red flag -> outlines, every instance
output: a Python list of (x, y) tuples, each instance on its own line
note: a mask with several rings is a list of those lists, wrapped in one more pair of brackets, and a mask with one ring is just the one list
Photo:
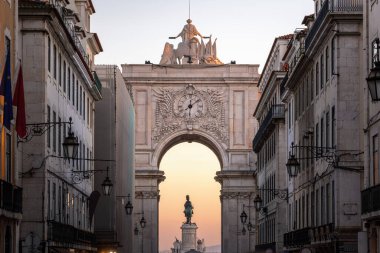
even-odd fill
[(20, 67), (16, 84), (14, 96), (13, 101), (13, 106), (16, 106), (17, 108), (16, 127), (16, 131), (19, 137), (22, 138), (26, 136), (26, 120), (25, 105), (24, 88), (22, 71), (21, 64)]

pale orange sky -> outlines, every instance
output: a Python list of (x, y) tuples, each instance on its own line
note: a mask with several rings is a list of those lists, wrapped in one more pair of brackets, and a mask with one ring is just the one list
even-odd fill
[(220, 194), (220, 184), (214, 180), (216, 172), (220, 170), (220, 165), (218, 160), (214, 153), (208, 148), (200, 143), (183, 143), (175, 146), (168, 151), (163, 158), (160, 166), (160, 170), (164, 171), (166, 176), (166, 180), (160, 184), (160, 215), (159, 219), (160, 251), (170, 249), (176, 237), (181, 241), (181, 232), (180, 228), (182, 224), (186, 219), (183, 212), (186, 195), (190, 195), (190, 200), (194, 207), (194, 214), (191, 220), (198, 225), (197, 235), (199, 239), (205, 238), (206, 247), (220, 244), (221, 232), (221, 213), (219, 196)]

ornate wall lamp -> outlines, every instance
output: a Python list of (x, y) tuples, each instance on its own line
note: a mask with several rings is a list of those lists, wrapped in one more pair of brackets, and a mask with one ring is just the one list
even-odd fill
[(248, 220), (247, 228), (250, 233), (253, 229), (253, 224), (251, 222), (250, 215), (249, 217), (245, 211), (246, 206), (247, 207), (249, 211), (248, 211), (250, 214), (250, 208), (254, 207), (255, 206), (247, 205), (243, 204), (243, 210), (241, 214), (240, 215), (240, 220), (243, 225), (242, 234), (243, 235), (247, 234), (246, 233), (246, 229), (245, 226)]
[[(291, 150), (289, 153), (289, 157), (286, 165), (289, 177), (293, 178), (297, 177), (300, 170), (300, 164), (298, 160), (303, 160), (322, 159), (326, 161), (329, 165), (335, 168), (346, 170), (356, 171), (360, 171), (363, 169), (358, 169), (345, 166), (340, 166), (339, 163), (341, 157), (346, 156), (358, 156), (364, 153), (363, 152), (353, 151), (354, 150), (349, 151), (345, 151), (343, 154), (341, 150), (337, 150), (334, 148), (321, 147), (313, 146), (309, 146), (295, 145), (292, 142), (291, 146)], [(305, 150), (311, 155), (304, 157), (296, 157), (295, 151)]]
[(374, 46), (373, 50), (375, 54), (376, 59), (374, 59), (374, 68), (372, 68), (367, 78), (366, 78), (371, 97), (373, 101), (380, 101), (380, 40), (378, 37), (374, 42)]
[(131, 215), (133, 210), (133, 206), (130, 200), (130, 194), (126, 195), (128, 196), (115, 196), (118, 198), (125, 198), (125, 197), (127, 198), (127, 202), (124, 207), (125, 209), (126, 215), (130, 216)]

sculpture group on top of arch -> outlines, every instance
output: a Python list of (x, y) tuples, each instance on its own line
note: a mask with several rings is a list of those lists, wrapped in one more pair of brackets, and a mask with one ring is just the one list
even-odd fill
[[(175, 39), (179, 37), (182, 37), (182, 42), (180, 42), (175, 50), (174, 45), (167, 42), (165, 45), (164, 49), (160, 63), (161, 65), (178, 64), (218, 64), (216, 65), (224, 64), (217, 58), (216, 39), (212, 43), (212, 36), (206, 37), (201, 35), (193, 24), (191, 19), (188, 19), (186, 24), (183, 28), (181, 32), (175, 37), (169, 37), (169, 39)], [(207, 39), (209, 40), (205, 45), (203, 39)]]

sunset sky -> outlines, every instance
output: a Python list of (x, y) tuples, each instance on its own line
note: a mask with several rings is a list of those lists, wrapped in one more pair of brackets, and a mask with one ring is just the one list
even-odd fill
[(181, 241), (181, 232), (180, 227), (185, 220), (183, 209), (184, 211), (185, 196), (189, 195), (194, 208), (194, 215), (191, 221), (196, 223), (199, 228), (197, 234), (200, 239), (204, 238), (207, 246), (211, 246), (220, 244), (220, 237), (221, 215), (219, 195), (220, 193), (220, 184), (214, 180), (215, 173), (220, 170), (220, 165), (218, 160), (214, 153), (204, 145), (192, 142), (194, 143), (183, 143), (175, 146), (167, 152), (162, 161), (159, 169), (165, 171), (166, 179), (160, 186), (160, 232), (160, 250), (169, 250), (176, 236)]
[[(245, 63), (257, 64), (264, 65), (274, 39), (278, 36), (293, 33), (296, 28), (300, 28), (304, 16), (313, 13), (313, 0), (308, 0), (192, 0), (191, 19), (201, 34), (208, 37), (211, 33), (214, 38), (218, 38), (218, 58), (228, 64), (232, 59), (241, 64)], [(91, 31), (98, 33), (104, 52), (96, 57), (96, 64), (142, 64), (148, 59), (153, 63), (159, 63), (165, 43), (169, 36), (176, 36), (182, 29), (188, 18), (188, 0), (93, 0), (96, 12), (92, 17)], [(180, 240), (180, 225), (185, 220), (182, 212), (186, 194), (190, 195), (195, 208), (194, 220), (199, 226), (199, 237), (204, 237), (208, 246), (220, 243), (220, 219), (219, 184), (214, 181), (215, 172), (220, 169), (215, 155), (205, 147), (195, 143), (190, 144), (186, 143), (171, 148), (163, 160), (160, 169), (166, 172), (167, 179), (161, 185), (160, 220), (160, 249), (169, 249), (176, 235)], [(180, 40), (170, 42), (177, 44)]]

